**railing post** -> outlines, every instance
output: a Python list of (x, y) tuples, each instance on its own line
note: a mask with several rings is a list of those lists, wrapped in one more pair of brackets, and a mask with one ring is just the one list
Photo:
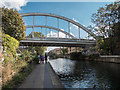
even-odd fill
[(34, 38), (34, 15), (33, 17), (33, 22), (32, 33), (32, 38)]
[[(47, 15), (46, 17), (46, 27), (47, 25)], [(47, 37), (47, 27), (46, 29), (46, 39)]]
[(80, 39), (80, 28), (78, 26), (79, 34), (79, 41)]
[(43, 35), (42, 30), (42, 26), (41, 29), (41, 39), (42, 37), (42, 33)]
[[(68, 22), (68, 32), (70, 35), (70, 22)], [(69, 38), (70, 38), (70, 37), (69, 36)]]
[[(59, 29), (59, 19), (57, 17), (57, 28)], [(59, 37), (59, 31), (58, 32), (58, 39)]]
[(51, 38), (51, 33), (52, 33), (50, 28), (50, 36)]

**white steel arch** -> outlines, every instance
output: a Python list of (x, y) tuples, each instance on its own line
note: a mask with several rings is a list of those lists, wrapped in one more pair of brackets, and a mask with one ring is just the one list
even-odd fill
[(94, 33), (90, 32), (91, 31), (79, 23), (75, 21), (65, 17), (53, 14), (47, 13), (24, 13), (20, 15), (23, 17), (30, 16), (44, 16), (53, 17), (64, 20), (73, 24), (77, 26), (85, 31), (89, 34), (94, 38), (97, 39), (96, 35)]
[(72, 38), (75, 39), (75, 37), (69, 33), (62, 30), (61, 29), (49, 26), (39, 25), (33, 25), (35, 26), (31, 25), (27, 25), (29, 26), (26, 26), (26, 28), (30, 28), (37, 27), (46, 28), (53, 29), (60, 32), (65, 33), (63, 34), (67, 35)]

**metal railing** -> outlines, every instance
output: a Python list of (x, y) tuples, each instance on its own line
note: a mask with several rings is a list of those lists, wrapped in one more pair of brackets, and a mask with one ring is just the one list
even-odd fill
[(43, 37), (41, 38), (27, 38), (24, 40), (37, 41), (56, 41), (61, 42), (59, 41), (68, 42), (79, 42), (77, 43), (81, 42), (79, 43), (83, 42), (90, 43), (95, 43), (96, 41), (96, 40), (82, 39), (77, 39), (63, 38), (49, 38)]

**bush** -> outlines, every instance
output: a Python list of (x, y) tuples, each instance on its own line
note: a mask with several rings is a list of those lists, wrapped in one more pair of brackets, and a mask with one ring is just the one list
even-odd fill
[(31, 52), (27, 50), (23, 50), (20, 56), (22, 61), (23, 60), (24, 60), (28, 62), (32, 60), (32, 56), (31, 55), (32, 53)]
[(36, 55), (33, 61), (34, 61), (35, 64), (38, 64), (39, 63), (39, 59), (41, 59), (37, 56), (39, 55)]
[(70, 55), (70, 59), (80, 60), (85, 59), (85, 55), (84, 55), (80, 52), (72, 52)]
[(99, 54), (93, 54), (89, 56), (90, 61), (91, 60), (94, 60), (99, 58)]
[(17, 84), (18, 86), (21, 82), (22, 84), (22, 82), (25, 78), (28, 74), (29, 76), (29, 73), (33, 70), (34, 66), (35, 65), (30, 66), (32, 65), (28, 65), (23, 68), (26, 68), (26, 71), (25, 72), (21, 72), (17, 73), (13, 76), (11, 80), (9, 80), (5, 83), (3, 84), (2, 89), (2, 90), (6, 90), (8, 88), (14, 88), (18, 87)]
[(54, 53), (49, 53), (50, 58), (54, 59), (59, 58), (57, 57), (59, 56)]
[(9, 58), (7, 57), (4, 58), (6, 59), (2, 62), (2, 85), (3, 83), (2, 87), (5, 88), (13, 87), (17, 84), (21, 82), (21, 80), (22, 80), (28, 75), (31, 70), (31, 67), (35, 64), (30, 64), (31, 60), (32, 62), (34, 57), (32, 57), (32, 53), (30, 51), (26, 50), (25, 50), (20, 54), (22, 55), (17, 57), (19, 57), (18, 60), (8, 60), (11, 58), (7, 59), (5, 58)]

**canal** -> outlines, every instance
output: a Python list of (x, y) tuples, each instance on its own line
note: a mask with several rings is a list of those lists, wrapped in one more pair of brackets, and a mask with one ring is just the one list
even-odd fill
[(110, 63), (103, 62), (87, 61), (81, 61), (73, 60), (62, 58), (57, 58), (59, 59), (50, 60), (50, 62), (53, 68), (57, 74), (59, 76), (62, 83), (65, 87), (66, 88), (120, 88), (120, 64)]

